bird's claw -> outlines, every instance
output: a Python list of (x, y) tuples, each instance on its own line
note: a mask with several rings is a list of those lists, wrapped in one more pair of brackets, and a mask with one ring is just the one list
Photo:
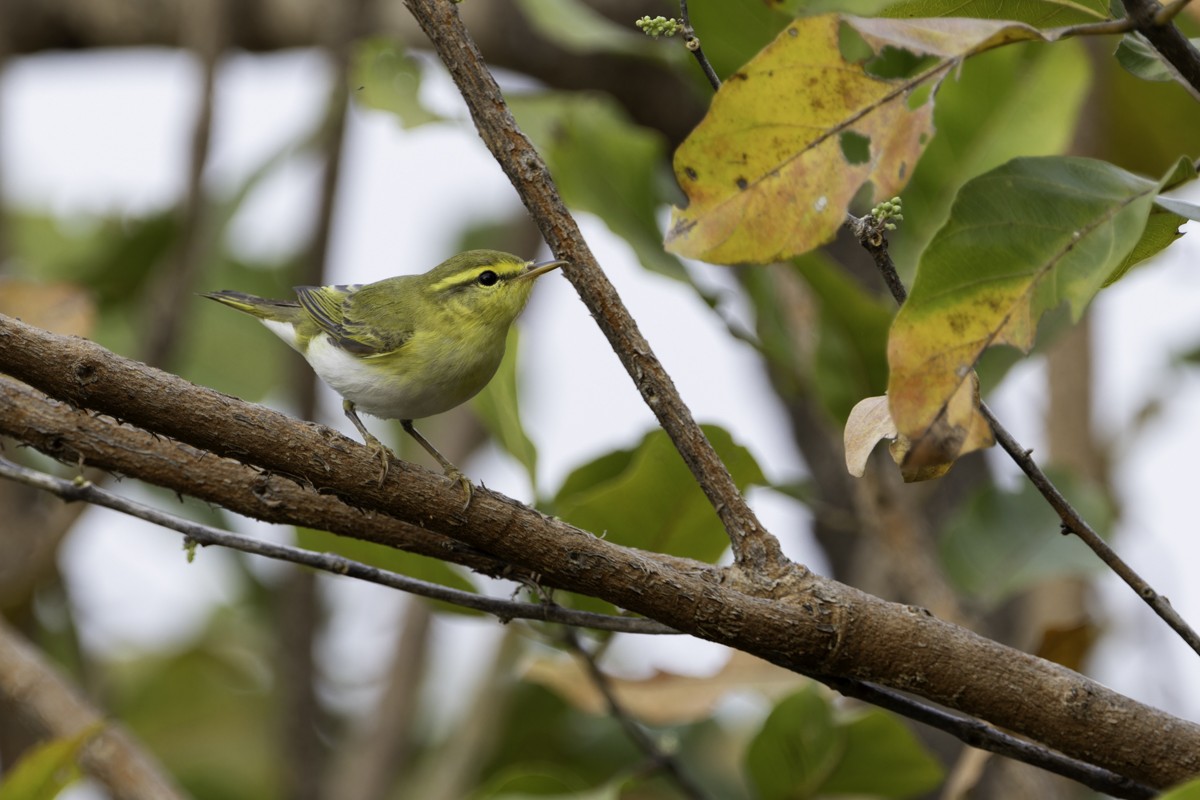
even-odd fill
[(452, 481), (456, 481), (462, 486), (465, 497), (465, 501), (462, 508), (462, 512), (466, 512), (469, 508), (473, 498), (473, 485), (469, 478), (456, 467), (451, 466), (444, 469), (444, 474)]

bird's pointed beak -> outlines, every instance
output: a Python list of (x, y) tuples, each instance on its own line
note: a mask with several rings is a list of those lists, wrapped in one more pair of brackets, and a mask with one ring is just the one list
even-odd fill
[(546, 273), (570, 263), (562, 260), (554, 260), (540, 263), (532, 263), (528, 265), (526, 271), (517, 277), (522, 280), (532, 280)]

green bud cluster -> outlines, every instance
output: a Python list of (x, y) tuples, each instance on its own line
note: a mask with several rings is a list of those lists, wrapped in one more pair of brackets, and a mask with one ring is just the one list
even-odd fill
[(675, 35), (680, 30), (680, 22), (675, 19), (671, 19), (661, 16), (653, 17), (645, 16), (635, 21), (635, 25), (651, 38), (668, 37)]
[(882, 202), (874, 207), (871, 211), (871, 216), (886, 230), (896, 230), (896, 222), (903, 221), (901, 197), (893, 197), (891, 200)]

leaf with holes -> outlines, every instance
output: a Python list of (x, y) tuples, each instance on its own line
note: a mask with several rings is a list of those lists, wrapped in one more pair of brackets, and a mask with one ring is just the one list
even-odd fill
[(827, 15), (797, 20), (720, 87), (705, 118), (675, 152), (675, 176), (689, 199), (686, 208), (674, 208), (665, 244), (670, 252), (717, 263), (763, 263), (788, 258), (811, 250), (833, 238), (852, 202), (868, 182), (876, 199), (893, 196), (905, 185), (932, 133), (932, 91), (925, 91), (969, 55), (1015, 41), (1055, 38), (1023, 23), (986, 20), (930, 19), (926, 20), (864, 19)]
[(1158, 196), (1165, 184), (1176, 182), (1179, 166), (1162, 183), (1139, 177), (1104, 162), (1080, 158), (1046, 157), (1016, 159), (964, 184), (952, 206), (950, 216), (922, 256), (910, 296), (895, 319), (889, 337), (889, 404), (897, 430), (912, 443), (904, 465), (909, 470), (948, 462), (988, 443), (974, 434), (987, 428), (974, 399), (963, 414), (964, 386), (973, 381), (973, 367), (986, 348), (1007, 343), (1027, 353), (1032, 346), (1040, 317), (1065, 302), (1076, 320), (1104, 283), (1148, 234), (1147, 223), (1156, 204), (1167, 205), (1172, 213), (1198, 216), (1199, 208)]
[(932, 129), (930, 103), (908, 109), (906, 84), (877, 78), (843, 56), (839, 46), (840, 19), (831, 15), (795, 21), (756, 57), (726, 81), (715, 97), (707, 117), (678, 149), (674, 160), (676, 175), (690, 202), (686, 209), (674, 209), (665, 245), (673, 253), (719, 263), (769, 262), (805, 252), (830, 239), (842, 223), (851, 200), (865, 182), (872, 181), (878, 194), (890, 196), (902, 187)]

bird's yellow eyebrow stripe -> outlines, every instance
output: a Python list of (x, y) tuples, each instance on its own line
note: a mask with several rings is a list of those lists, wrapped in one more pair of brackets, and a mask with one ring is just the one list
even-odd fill
[(429, 287), (429, 292), (436, 293), (467, 286), (475, 282), (480, 274), (489, 271), (496, 272), (501, 279), (510, 279), (524, 272), (526, 268), (525, 263), (517, 263), (504, 262), (496, 264), (479, 266), (458, 273), (434, 284)]

